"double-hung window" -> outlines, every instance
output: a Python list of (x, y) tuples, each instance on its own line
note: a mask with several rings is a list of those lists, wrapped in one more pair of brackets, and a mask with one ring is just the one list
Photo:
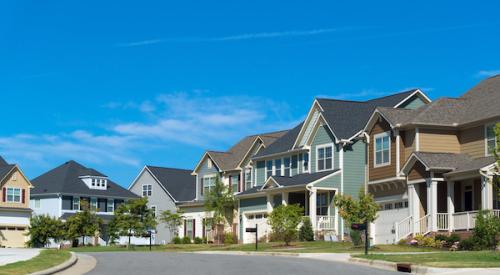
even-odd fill
[(90, 210), (93, 211), (97, 211), (97, 198), (91, 198), (90, 203)]
[(329, 144), (331, 145), (322, 145), (317, 147), (317, 171), (321, 171), (330, 170), (333, 168), (333, 145)]
[(144, 184), (146, 185), (142, 185), (142, 196), (145, 197), (150, 197), (152, 194), (152, 185), (150, 184)]
[(374, 140), (375, 138), (374, 163), (374, 167), (385, 166), (390, 164), (390, 132), (386, 132), (379, 134), (375, 135)]
[(195, 232), (194, 231), (194, 224), (195, 220), (193, 219), (187, 219), (185, 225), (185, 236), (190, 237), (188, 238), (193, 239), (194, 237)]
[(321, 193), (317, 194), (317, 203), (316, 214), (322, 216), (327, 216), (328, 214), (328, 193)]
[(306, 172), (309, 170), (309, 155), (308, 153), (304, 153), (303, 156), (303, 171)]
[(282, 176), (283, 175), (282, 172), (282, 160), (280, 159), (276, 159), (275, 162), (275, 171), (274, 175), (278, 176)]
[(268, 160), (266, 163), (266, 179), (272, 176), (273, 174), (273, 162), (272, 160)]
[(208, 195), (213, 187), (215, 186), (216, 176), (205, 176), (203, 179), (203, 189), (204, 195)]
[(493, 154), (493, 150), (495, 150), (497, 141), (496, 139), (495, 130), (495, 124), (491, 124), (486, 126), (486, 156), (489, 156)]
[(284, 158), (284, 176), (286, 177), (290, 177), (291, 160), (290, 157), (286, 157), (288, 158)]
[(252, 186), (252, 169), (250, 168), (246, 168), (245, 171), (245, 190), (247, 190), (251, 188)]
[(237, 193), (239, 188), (238, 189), (239, 183), (239, 175), (234, 175), (236, 176), (230, 176), (232, 177), (231, 181), (232, 187), (231, 185), (232, 191), (233, 193)]
[(114, 199), (108, 199), (107, 202), (107, 212), (114, 212)]
[(73, 210), (80, 210), (80, 198), (78, 197), (73, 197), (73, 201), (72, 202), (73, 206)]
[(21, 190), (20, 188), (16, 188), (8, 187), (6, 192), (7, 198), (7, 202), (21, 203)]

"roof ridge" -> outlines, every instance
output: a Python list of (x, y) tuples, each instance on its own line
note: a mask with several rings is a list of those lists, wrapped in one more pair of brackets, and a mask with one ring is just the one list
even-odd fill
[(146, 167), (151, 168), (170, 169), (168, 170), (180, 170), (185, 171), (192, 172), (192, 169), (177, 168), (171, 167), (166, 167), (151, 165), (145, 165)]
[(414, 92), (421, 89), (417, 88), (412, 88), (407, 90), (394, 93), (384, 96), (371, 99), (367, 100), (367, 102), (368, 102), (372, 101), (386, 98), (394, 96), (403, 94), (405, 93)]
[(326, 98), (316, 97), (317, 100), (325, 100), (332, 101), (345, 102), (356, 103), (367, 104), (367, 101), (360, 101), (350, 100), (340, 99), (330, 98)]

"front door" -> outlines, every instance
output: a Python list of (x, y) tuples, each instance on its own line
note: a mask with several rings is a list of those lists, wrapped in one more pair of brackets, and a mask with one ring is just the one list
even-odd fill
[(467, 185), (465, 186), (464, 195), (464, 211), (472, 211), (473, 209), (473, 189), (472, 185)]

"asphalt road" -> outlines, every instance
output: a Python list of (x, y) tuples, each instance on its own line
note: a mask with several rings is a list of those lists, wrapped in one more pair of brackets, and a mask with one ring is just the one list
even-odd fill
[(106, 274), (119, 275), (138, 274), (142, 275), (151, 274), (173, 274), (177, 275), (188, 274), (207, 274), (222, 275), (226, 274), (249, 275), (262, 275), (260, 274), (285, 275), (298, 274), (319, 275), (325, 274), (332, 275), (360, 275), (367, 274), (371, 275), (394, 274), (401, 274), (399, 273), (375, 269), (368, 267), (345, 263), (324, 261), (292, 257), (261, 256), (214, 255), (196, 254), (170, 253), (160, 252), (156, 253), (128, 252), (120, 252), (116, 253), (87, 253), (97, 259), (97, 265), (89, 274)]

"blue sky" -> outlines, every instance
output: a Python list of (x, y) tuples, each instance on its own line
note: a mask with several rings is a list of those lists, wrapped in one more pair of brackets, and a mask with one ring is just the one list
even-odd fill
[(303, 119), (315, 96), (357, 100), (367, 99), (418, 86), (432, 98), (458, 96), (482, 79), (500, 72), (500, 22), (498, 1), (463, 2), (457, 1), (356, 1), (351, 4), (334, 1), (107, 1), (16, 1), (0, 2), (0, 83), (1, 103), (0, 154), (10, 162), (17, 162), (31, 179), (71, 158), (99, 170), (124, 186), (128, 186), (144, 164), (192, 169), (205, 149), (224, 150), (245, 135), (288, 128)]

